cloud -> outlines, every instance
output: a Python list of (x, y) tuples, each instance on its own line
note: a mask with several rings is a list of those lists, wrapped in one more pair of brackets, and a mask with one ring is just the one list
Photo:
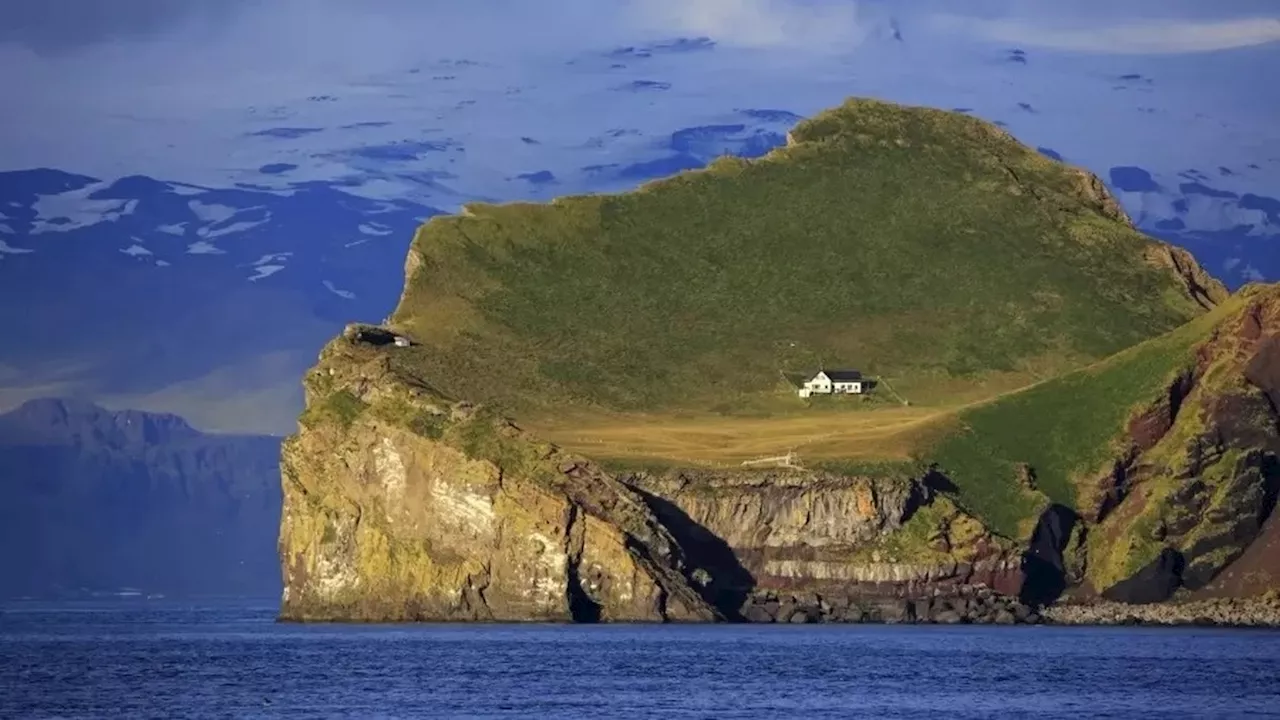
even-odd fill
[(90, 44), (120, 41), (134, 41), (166, 33), (183, 24), (209, 24), (228, 16), (242, 0), (133, 0), (87, 3), (82, 0), (0, 0), (0, 43), (19, 43), (43, 55), (59, 55)]
[(689, 36), (709, 36), (719, 44), (751, 47), (788, 47), (815, 49), (856, 46), (873, 31), (861, 5), (850, 0), (636, 0), (631, 4), (632, 18), (638, 26), (655, 32)]
[(1090, 26), (1061, 27), (1050, 25), (1046, 20), (984, 19), (940, 14), (935, 20), (945, 27), (955, 28), (991, 41), (1069, 51), (1110, 54), (1145, 55), (1191, 53), (1236, 49), (1280, 41), (1280, 18), (1262, 17), (1219, 20), (1147, 20)]
[[(1038, 63), (1015, 76), (990, 69), (991, 43), (1134, 52), (1214, 45), (1255, 39), (1275, 21), (1256, 21), (1246, 34), (1239, 17), (1267, 15), (1271, 0), (1233, 0), (1230, 11), (1195, 0), (824, 0), (483, 0), (189, 0), (197, 10), (178, 12), (159, 0), (121, 0), (125, 15), (54, 13), (78, 0), (50, 0), (50, 10), (30, 11), (23, 25), (0, 26), (0, 80), (10, 112), (0, 113), (0, 169), (59, 167), (107, 179), (132, 172), (219, 187), (239, 182), (283, 188), (294, 182), (338, 180), (363, 183), (349, 192), (384, 198), (406, 195), (444, 207), (479, 197), (497, 199), (532, 190), (508, 179), (545, 169), (557, 176), (559, 192), (579, 192), (588, 181), (581, 167), (653, 161), (654, 144), (683, 127), (741, 121), (734, 108), (778, 108), (806, 115), (855, 93), (945, 107), (973, 107), (978, 115), (1012, 122), (1005, 109), (1027, 101), (1040, 112), (1018, 114), (1013, 129), (1047, 128), (1033, 139), (1084, 163), (1119, 148), (1125, 163), (1164, 168), (1152, 155), (1211, 167), (1263, 156), (1276, 135), (1271, 128), (1280, 98), (1256, 90), (1265, 85), (1267, 61), (1248, 53), (1225, 53), (1204, 64), (1175, 96), (1172, 75), (1147, 100), (1160, 102), (1162, 114), (1129, 120), (1134, 99), (1099, 83), (1092, 57), (1058, 67), (1049, 86)], [(615, 61), (609, 50), (699, 36), (713, 38), (717, 50)], [(265, 129), (315, 127), (324, 131), (286, 140), (259, 137)], [(666, 93), (617, 93), (612, 87), (659, 82), (672, 85)], [(1225, 137), (1221, 120), (1255, 147), (1247, 157), (1230, 154), (1245, 141)], [(1086, 142), (1076, 127), (1085, 113), (1102, 118)], [(633, 132), (599, 147), (586, 142), (619, 127)], [(1126, 57), (1116, 57), (1111, 75), (1135, 71)], [(407, 151), (393, 164), (378, 159), (387, 147)], [(67, 42), (54, 53), (39, 44), (52, 36)], [(1150, 156), (1127, 148), (1134, 143), (1151, 143)], [(1188, 121), (1199, 112), (1213, 115), (1216, 123)], [(276, 165), (293, 169), (273, 176), (259, 170)], [(904, 43), (893, 42), (890, 27), (901, 27)], [(407, 152), (440, 145), (450, 152)], [(6, 6), (30, 0), (0, 0), (0, 19)], [(1158, 64), (1140, 69), (1160, 75)]]

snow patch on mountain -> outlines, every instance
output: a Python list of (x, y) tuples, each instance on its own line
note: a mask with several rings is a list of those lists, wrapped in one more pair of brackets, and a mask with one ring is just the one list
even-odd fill
[(356, 294), (350, 291), (337, 288), (332, 281), (326, 279), (322, 281), (322, 285), (330, 292), (335, 295), (344, 299), (351, 300), (356, 299)]
[(237, 208), (224, 205), (209, 203), (207, 204), (198, 200), (193, 200), (188, 202), (188, 206), (196, 216), (201, 221), (211, 224), (216, 224), (230, 219), (238, 212)]
[(285, 262), (294, 254), (291, 252), (281, 252), (262, 255), (259, 259), (250, 264), (254, 272), (247, 278), (251, 282), (255, 282), (272, 276), (286, 269)]
[(279, 264), (279, 265), (268, 264), (254, 267), (254, 273), (247, 278), (251, 282), (255, 282), (269, 277), (284, 270), (286, 265)]
[(218, 255), (225, 254), (225, 251), (221, 249), (209, 242), (201, 240), (188, 245), (186, 253), (190, 255)]
[(1109, 182), (1115, 194), (1137, 225), (1167, 231), (1221, 232), (1228, 231), (1257, 236), (1280, 236), (1280, 201), (1253, 193), (1238, 191), (1248, 187), (1248, 183), (1239, 181), (1232, 172), (1212, 180), (1205, 174), (1195, 170), (1187, 170), (1174, 174), (1154, 173), (1138, 167), (1122, 166), (1111, 168)]
[(60, 193), (38, 195), (31, 207), (36, 213), (30, 234), (40, 234), (50, 232), (66, 232), (104, 222), (116, 221), (121, 217), (133, 213), (139, 203), (134, 199), (96, 198), (94, 193), (107, 187), (106, 183), (95, 183), (84, 187)]
[(197, 235), (204, 238), (211, 239), (231, 234), (243, 232), (265, 224), (270, 221), (270, 214), (267, 212), (265, 217), (259, 220), (244, 220), (226, 224), (221, 227), (202, 227), (197, 230)]
[(208, 188), (190, 184), (177, 182), (166, 183), (168, 191), (180, 196), (194, 196), (204, 194), (208, 192)]

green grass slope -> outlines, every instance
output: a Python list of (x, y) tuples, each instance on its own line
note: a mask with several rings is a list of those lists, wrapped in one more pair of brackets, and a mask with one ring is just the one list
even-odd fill
[(994, 126), (966, 115), (866, 100), (852, 100), (796, 126), (789, 144), (756, 161), (722, 158), (711, 165), (622, 194), (567, 197), (545, 204), (469, 205), (461, 215), (435, 217), (417, 233), (408, 261), (406, 289), (391, 322), (421, 343), (412, 353), (423, 375), (453, 396), (497, 404), (518, 415), (547, 413), (573, 406), (621, 412), (730, 411), (782, 392), (782, 372), (841, 364), (892, 377), (974, 377), (1035, 367), (1051, 373), (1098, 359), (1178, 326), (1203, 312), (1170, 262), (1167, 247), (1134, 231), (1093, 176), (1039, 155)]
[[(1051, 501), (1084, 511), (1096, 501), (1094, 484), (1131, 445), (1127, 427), (1135, 416), (1168, 401), (1168, 389), (1175, 379), (1199, 369), (1202, 376), (1170, 431), (1140, 457), (1138, 465), (1160, 478), (1182, 474), (1175, 455), (1182, 454), (1195, 434), (1206, 431), (1200, 408), (1225, 402), (1247, 407), (1234, 397), (1248, 392), (1243, 369), (1248, 356), (1241, 351), (1211, 350), (1206, 343), (1237, 332), (1234, 328), (1259, 306), (1280, 307), (1280, 286), (1248, 286), (1205, 314), (1171, 332), (1128, 349), (1098, 363), (960, 412), (953, 420), (954, 430), (919, 452), (921, 458), (937, 463), (958, 486), (960, 501), (998, 531), (1011, 537), (1025, 537), (1038, 512)], [(1036, 491), (1028, 491), (1018, 479), (1020, 465), (1034, 468)]]

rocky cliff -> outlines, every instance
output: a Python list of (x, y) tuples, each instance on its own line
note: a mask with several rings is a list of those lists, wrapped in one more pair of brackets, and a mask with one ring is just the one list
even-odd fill
[(1280, 487), (1280, 313), (1280, 288), (1254, 286), (1243, 289), (1225, 315), (1217, 322), (1168, 381), (1158, 397), (1130, 417), (1115, 460), (1107, 471), (1079, 484), (1078, 505), (1089, 534), (1084, 592), (1099, 591), (1108, 599), (1135, 602), (1164, 601), (1180, 589), (1202, 595), (1212, 592), (1211, 583), (1230, 580), (1233, 595), (1254, 595), (1280, 586), (1279, 568), (1261, 554), (1235, 566), (1254, 543), (1274, 532), (1272, 517)]
[(299, 433), (285, 443), (282, 466), (284, 497), (280, 541), (285, 584), (282, 617), (295, 620), (708, 621), (722, 616), (704, 597), (699, 579), (707, 574), (688, 562), (683, 548), (637, 493), (587, 461), (535, 440), (506, 420), (477, 407), (444, 398), (408, 368), (415, 348), (398, 348), (378, 329), (355, 326), (328, 346), (306, 382), (308, 405)]
[[(963, 476), (935, 463), (885, 465), (868, 471), (675, 469), (615, 472), (546, 443), (486, 408), (448, 398), (417, 373), (425, 347), (400, 347), (389, 330), (356, 325), (330, 344), (307, 379), (308, 409), (283, 451), (284, 509), (280, 540), (286, 587), (282, 615), (291, 619), (653, 621), (1014, 621), (1038, 618), (1031, 608), (1059, 601), (1094, 603), (1094, 598), (1138, 604), (1216, 596), (1251, 597), (1277, 588), (1273, 554), (1280, 418), (1275, 409), (1280, 389), (1280, 287), (1248, 287), (1198, 322), (1099, 366), (1013, 396), (1021, 413), (1063, 384), (1083, 400), (1078, 387), (1111, 387), (1134, 368), (1168, 373), (1110, 436), (1106, 472), (1078, 474), (1066, 502), (1036, 482), (1041, 469), (1029, 461), (1016, 464), (1018, 493), (1043, 500), (1025, 535), (1003, 535), (967, 506)], [(1093, 616), (1063, 611), (1054, 616), (1064, 622)]]
[(486, 409), (447, 399), (414, 373), (416, 347), (397, 347), (389, 331), (356, 325), (328, 346), (306, 382), (308, 409), (283, 451), (284, 508), (279, 542), (285, 582), (282, 617), (295, 620), (694, 621), (776, 618), (787, 602), (815, 618), (854, 606), (900, 614), (903, 601), (934, 596), (963, 597), (986, 587), (1015, 596), (1021, 585), (1020, 549), (1015, 542), (995, 535), (940, 491), (935, 473), (881, 477), (802, 471), (684, 472), (611, 474), (588, 460), (548, 445)]
[(834, 609), (896, 613), (904, 606), (899, 601), (936, 597), (964, 597), (984, 587), (1013, 598), (1021, 590), (1021, 549), (1012, 541), (995, 535), (941, 492), (947, 480), (935, 472), (924, 469), (917, 477), (904, 470), (898, 476), (844, 474), (790, 470), (718, 471), (683, 470), (657, 474), (631, 474), (623, 479), (638, 488), (662, 521), (683, 541), (693, 559), (710, 572), (713, 597), (726, 613), (757, 621), (787, 621), (798, 613), (818, 620), (830, 617)]
[[(635, 472), (612, 474), (591, 462), (551, 446), (483, 408), (447, 399), (413, 372), (419, 347), (398, 347), (387, 330), (356, 325), (328, 346), (306, 382), (308, 409), (283, 451), (284, 506), (280, 542), (285, 582), (282, 617), (295, 620), (644, 621), (909, 619), (930, 612), (912, 601), (942, 596), (948, 613), (969, 597), (1018, 594), (1022, 583), (1020, 546), (993, 533), (949, 497), (944, 477), (926, 469), (857, 474), (799, 470)], [(989, 601), (988, 620), (1006, 608)]]

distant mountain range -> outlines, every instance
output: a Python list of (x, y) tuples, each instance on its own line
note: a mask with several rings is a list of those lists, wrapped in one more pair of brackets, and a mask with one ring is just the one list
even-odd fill
[(278, 561), (271, 549), (275, 546), (281, 502), (278, 471), (279, 439), (273, 437), (205, 435), (176, 416), (129, 411), (113, 413), (91, 404), (64, 400), (33, 400), (0, 417), (0, 597), (77, 597), (103, 594), (276, 596), (280, 587)]

